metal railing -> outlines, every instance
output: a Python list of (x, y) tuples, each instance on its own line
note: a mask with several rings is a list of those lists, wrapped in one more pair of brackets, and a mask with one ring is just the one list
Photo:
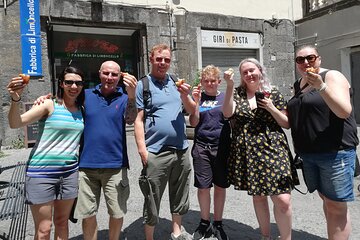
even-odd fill
[(306, 18), (312, 18), (321, 15), (331, 13), (335, 11), (349, 7), (360, 4), (360, 0), (302, 0), (303, 10), (303, 17)]
[(339, 2), (344, 1), (342, 0), (306, 0), (309, 2), (308, 7), (308, 12), (312, 12), (320, 9), (333, 4)]
[(0, 8), (4, 8), (5, 16), (7, 13), (7, 8), (11, 5), (17, 1), (18, 0), (2, 0), (2, 1), (0, 0)]

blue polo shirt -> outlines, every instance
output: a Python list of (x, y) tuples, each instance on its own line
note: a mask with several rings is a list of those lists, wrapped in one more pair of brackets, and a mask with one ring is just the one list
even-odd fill
[[(180, 98), (180, 95), (174, 82), (169, 77), (169, 75), (165, 81), (160, 81), (148, 74), (149, 84), (149, 88), (151, 95), (148, 101), (147, 110), (148, 113), (144, 123), (145, 127), (145, 143), (149, 152), (157, 153), (164, 149), (171, 148), (180, 149), (185, 149), (189, 146), (186, 135), (186, 127), (184, 115), (182, 112), (182, 102)], [(143, 98), (143, 86), (142, 81), (139, 80), (136, 91), (136, 103), (138, 109), (144, 109)]]
[(126, 140), (125, 121), (124, 117), (128, 99), (127, 95), (123, 93), (122, 89), (118, 88), (116, 92), (110, 96), (106, 97), (101, 94), (100, 90), (101, 84), (92, 89), (85, 89), (85, 116), (84, 139), (84, 146), (80, 158), (80, 168), (120, 168), (129, 166), (126, 144)]

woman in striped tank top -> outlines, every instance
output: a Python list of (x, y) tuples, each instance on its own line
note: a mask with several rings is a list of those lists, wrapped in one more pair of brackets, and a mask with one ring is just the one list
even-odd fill
[(28, 82), (19, 77), (14, 77), (7, 86), (11, 99), (10, 110), (8, 116), (9, 124), (11, 128), (19, 128), (38, 121), (39, 125), (39, 131), (37, 140), (35, 145), (31, 152), (27, 165), (25, 186), (26, 200), (30, 207), (34, 221), (35, 227), (35, 234), (34, 239), (50, 239), (51, 226), (53, 221), (55, 226), (55, 234), (54, 239), (68, 239), (68, 220), (74, 200), (77, 196), (78, 188), (78, 154), (80, 140), (84, 127), (84, 123), (81, 109), (84, 100), (83, 79), (83, 73), (78, 69), (74, 67), (67, 67), (60, 75), (58, 81), (58, 91), (55, 99), (46, 99), (43, 104), (35, 105), (29, 110), (21, 115), (20, 108), (21, 95)]

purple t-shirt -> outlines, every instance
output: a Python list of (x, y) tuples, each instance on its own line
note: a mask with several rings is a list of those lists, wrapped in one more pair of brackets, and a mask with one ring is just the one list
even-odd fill
[(220, 136), (223, 134), (228, 136), (230, 130), (228, 121), (224, 117), (222, 111), (222, 107), (224, 100), (224, 93), (220, 93), (216, 96), (210, 96), (202, 92), (201, 97), (199, 108), (200, 115), (200, 119), (198, 124), (195, 129), (195, 142), (200, 144), (214, 146), (219, 144)]

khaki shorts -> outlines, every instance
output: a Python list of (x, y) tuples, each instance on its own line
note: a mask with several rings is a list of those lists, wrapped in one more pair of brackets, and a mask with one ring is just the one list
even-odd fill
[(109, 216), (116, 218), (121, 218), (127, 213), (127, 202), (130, 192), (129, 182), (127, 174), (127, 168), (120, 169), (79, 169), (79, 191), (77, 203), (75, 211), (75, 218), (81, 219), (90, 217), (96, 215), (99, 207), (100, 201), (101, 189), (103, 190)]

